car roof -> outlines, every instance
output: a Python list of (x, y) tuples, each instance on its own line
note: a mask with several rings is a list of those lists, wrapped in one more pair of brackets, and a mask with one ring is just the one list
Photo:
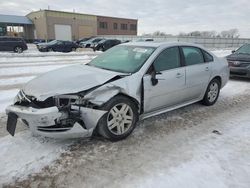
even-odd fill
[(0, 36), (0, 38), (10, 38), (19, 39), (23, 39), (20, 37), (8, 36)]
[(192, 46), (200, 48), (204, 49), (203, 48), (203, 47), (197, 44), (192, 43), (180, 42), (154, 42), (149, 41), (147, 42), (131, 42), (122, 44), (120, 45), (133, 46), (150, 47), (156, 47), (154, 48), (163, 47), (180, 46)]

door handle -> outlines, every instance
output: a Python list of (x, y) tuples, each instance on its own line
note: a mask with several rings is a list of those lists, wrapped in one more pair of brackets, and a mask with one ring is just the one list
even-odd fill
[(183, 76), (181, 73), (177, 73), (176, 76), (176, 78), (179, 78)]
[(209, 71), (209, 67), (207, 67), (206, 66), (205, 71)]

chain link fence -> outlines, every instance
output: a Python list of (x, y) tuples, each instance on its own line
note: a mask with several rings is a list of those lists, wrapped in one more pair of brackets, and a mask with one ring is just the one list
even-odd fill
[(110, 35), (106, 35), (101, 37), (118, 39), (124, 41), (128, 40), (131, 41), (137, 41), (149, 39), (152, 39), (157, 42), (186, 42), (199, 44), (207, 48), (212, 49), (224, 49), (226, 48), (235, 49), (243, 45), (243, 44), (250, 43), (250, 39), (246, 38), (213, 38), (193, 37), (174, 37), (170, 36), (162, 37), (139, 36), (132, 36)]

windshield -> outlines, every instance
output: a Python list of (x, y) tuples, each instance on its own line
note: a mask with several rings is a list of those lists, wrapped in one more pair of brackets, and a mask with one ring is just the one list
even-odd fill
[(59, 41), (55, 40), (51, 40), (53, 41), (48, 42), (48, 44), (55, 44)]
[(238, 49), (235, 53), (239, 54), (243, 53), (241, 54), (250, 54), (250, 44), (246, 44), (244, 45)]
[(125, 46), (123, 45), (121, 46), (117, 46), (113, 48), (100, 55), (91, 61), (88, 65), (100, 68), (117, 72), (128, 73), (133, 73), (139, 70), (141, 67), (154, 51), (156, 49), (152, 47)]
[(97, 43), (102, 43), (108, 40), (104, 39), (102, 40), (101, 40)]

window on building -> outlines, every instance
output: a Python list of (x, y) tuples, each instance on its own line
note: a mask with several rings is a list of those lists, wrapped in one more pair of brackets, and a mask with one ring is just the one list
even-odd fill
[(108, 26), (107, 22), (99, 22), (99, 28), (103, 29), (107, 29), (108, 27)]
[(113, 23), (113, 29), (116, 30), (118, 29), (118, 24), (117, 23)]
[(127, 30), (127, 24), (121, 24), (121, 30)]
[(137, 29), (137, 25), (135, 24), (130, 24), (130, 30), (136, 31)]

